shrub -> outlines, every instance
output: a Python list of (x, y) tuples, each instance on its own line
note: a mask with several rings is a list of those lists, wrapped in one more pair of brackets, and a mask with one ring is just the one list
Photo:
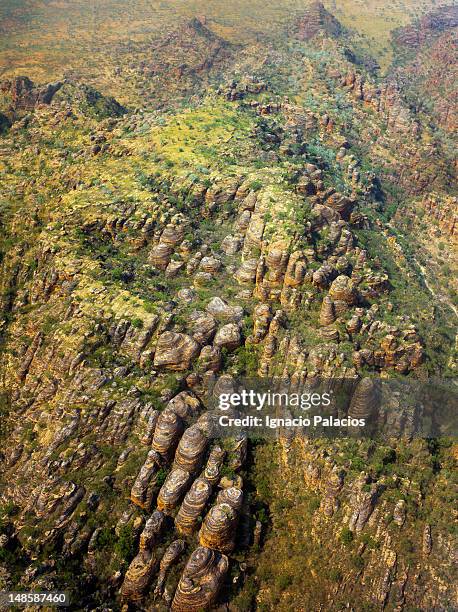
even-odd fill
[(340, 539), (342, 543), (346, 546), (348, 546), (353, 541), (354, 537), (352, 532), (348, 527), (344, 527), (341, 532), (340, 535)]
[(156, 479), (156, 485), (159, 487), (161, 487), (165, 481), (165, 480), (167, 476), (167, 470), (163, 468), (160, 468), (157, 474)]
[(288, 587), (293, 583), (293, 580), (291, 576), (286, 574), (278, 574), (276, 580), (276, 584), (280, 590), (284, 590)]
[(341, 571), (335, 568), (332, 568), (329, 573), (329, 579), (333, 582), (334, 582), (338, 583), (342, 581), (343, 577), (343, 575)]
[(248, 376), (252, 376), (256, 375), (257, 370), (258, 366), (258, 354), (256, 348), (252, 346), (242, 346), (235, 352), (236, 362), (236, 367), (240, 369), (241, 373)]
[(254, 180), (250, 185), (250, 189), (253, 191), (258, 191), (262, 188), (263, 184), (262, 181), (258, 180)]
[(133, 559), (136, 553), (136, 540), (135, 533), (131, 525), (124, 525), (121, 529), (118, 538), (117, 542), (115, 544), (114, 549), (117, 554), (120, 558), (129, 562)]
[(357, 569), (360, 570), (364, 567), (364, 559), (359, 555), (355, 555), (352, 559), (351, 561), (353, 566)]
[(116, 540), (116, 537), (113, 530), (109, 527), (105, 527), (98, 533), (95, 545), (95, 549), (100, 550), (106, 548), (112, 548)]

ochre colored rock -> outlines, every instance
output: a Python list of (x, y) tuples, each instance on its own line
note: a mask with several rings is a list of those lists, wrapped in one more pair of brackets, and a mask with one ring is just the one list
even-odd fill
[(186, 542), (183, 540), (176, 540), (169, 545), (169, 546), (166, 550), (160, 562), (160, 569), (155, 590), (155, 594), (162, 595), (163, 588), (168, 570), (176, 563), (186, 548)]
[(152, 448), (163, 458), (167, 460), (172, 457), (183, 429), (183, 422), (181, 418), (171, 410), (166, 409), (159, 416), (154, 435), (152, 444)]
[(336, 317), (335, 313), (334, 304), (332, 300), (329, 296), (326, 296), (323, 301), (321, 308), (319, 321), (321, 326), (326, 326), (331, 324), (335, 322)]
[(194, 482), (190, 489), (187, 493), (182, 503), (175, 520), (176, 527), (179, 532), (186, 535), (191, 535), (196, 529), (199, 523), (199, 519), (209, 499), (212, 492), (212, 485), (204, 478), (197, 478)]
[(201, 545), (223, 552), (231, 552), (235, 545), (235, 528), (237, 524), (237, 515), (234, 509), (228, 503), (222, 503), (212, 507), (204, 519), (200, 532), (199, 537)]
[(179, 443), (175, 454), (174, 463), (175, 467), (180, 467), (191, 473), (194, 473), (200, 469), (205, 451), (208, 443), (207, 438), (197, 425), (193, 425), (187, 429), (186, 429)]
[(341, 300), (349, 305), (353, 305), (357, 302), (358, 298), (356, 289), (355, 289), (353, 281), (348, 277), (343, 275), (339, 275), (332, 283), (329, 292), (329, 296), (334, 300)]
[(215, 601), (226, 576), (229, 566), (229, 562), (227, 557), (213, 550), (199, 546), (191, 555), (186, 565), (178, 585), (172, 604), (172, 612), (201, 612), (209, 609)]
[(168, 475), (158, 494), (157, 503), (157, 508), (167, 514), (168, 514), (176, 507), (185, 494), (192, 478), (189, 472), (179, 467), (174, 467)]
[(230, 323), (220, 328), (217, 333), (214, 340), (214, 345), (221, 348), (225, 348), (230, 351), (234, 350), (240, 346), (242, 342), (242, 338), (241, 333), (239, 326), (233, 323)]
[(177, 371), (189, 369), (193, 361), (197, 356), (199, 352), (199, 344), (191, 337), (187, 335), (175, 332), (168, 331), (161, 334), (157, 342), (154, 360), (154, 366), (160, 368)]

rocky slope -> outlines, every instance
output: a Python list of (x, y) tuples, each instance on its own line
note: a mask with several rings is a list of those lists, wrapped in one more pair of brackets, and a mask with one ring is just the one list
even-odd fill
[(224, 71), (233, 60), (236, 47), (211, 31), (205, 24), (205, 18), (194, 18), (174, 28), (147, 44), (126, 43), (117, 47), (115, 54), (119, 62), (115, 69), (115, 78), (121, 83), (129, 83), (129, 87), (135, 91), (137, 98), (145, 104), (160, 106), (180, 103), (201, 92)]
[(298, 21), (297, 26), (297, 36), (302, 40), (308, 41), (321, 33), (330, 36), (339, 36), (343, 34), (344, 30), (338, 20), (325, 8), (321, 2), (313, 2), (308, 8)]
[[(249, 54), (210, 32), (202, 21), (194, 21), (153, 43), (159, 60), (134, 64), (119, 80), (139, 75), (159, 98), (133, 111), (75, 79), (63, 79), (59, 86), (35, 85), (25, 78), (3, 84), (2, 111), (8, 119), (0, 146), (1, 195), (2, 375), (0, 589), (64, 589), (72, 592), (73, 609), (134, 609), (187, 611), (223, 607), (230, 610), (436, 609), (458, 605), (453, 589), (456, 548), (451, 520), (456, 449), (450, 441), (285, 440), (269, 444), (240, 437), (215, 439), (209, 393), (229, 388), (239, 376), (280, 376), (295, 383), (318, 378), (362, 381), (358, 394), (367, 400), (371, 377), (417, 380), (454, 375), (454, 318), (448, 304), (433, 301), (407, 245), (389, 222), (393, 214), (416, 219), (415, 207), (422, 202), (452, 245), (456, 231), (449, 216), (457, 204), (450, 192), (451, 165), (445, 140), (404, 102), (403, 92), (392, 82), (379, 83), (336, 39), (336, 20), (315, 5), (286, 42), (257, 44), (260, 51), (248, 73)], [(192, 94), (195, 103), (179, 110), (158, 112), (158, 106)], [(368, 401), (353, 401), (351, 410), (366, 411)], [(400, 415), (408, 402), (396, 393)]]
[(430, 12), (418, 20), (418, 22), (398, 29), (393, 36), (395, 44), (413, 49), (422, 46), (436, 36), (446, 31), (454, 29), (458, 26), (458, 8), (455, 4), (450, 6), (442, 7), (435, 11)]
[(410, 104), (429, 115), (431, 121), (447, 132), (456, 133), (457, 127), (456, 107), (457, 47), (458, 6), (449, 6), (427, 15), (417, 24), (397, 30), (394, 35), (394, 42), (397, 46), (401, 66), (396, 70), (395, 74)]

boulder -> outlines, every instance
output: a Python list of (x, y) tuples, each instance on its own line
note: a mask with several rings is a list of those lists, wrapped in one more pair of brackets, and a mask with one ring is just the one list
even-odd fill
[(301, 251), (295, 251), (289, 258), (288, 263), (284, 279), (284, 286), (289, 287), (296, 287), (300, 286), (303, 282), (307, 273), (307, 266), (305, 257)]
[(329, 296), (334, 300), (340, 300), (344, 302), (349, 305), (354, 305), (358, 301), (358, 297), (356, 289), (352, 280), (348, 277), (344, 275), (339, 275), (332, 283), (329, 292)]
[(138, 474), (131, 491), (130, 498), (133, 503), (144, 509), (149, 509), (152, 501), (152, 488), (155, 483), (155, 477), (160, 468), (162, 461), (161, 457), (156, 450), (152, 449), (149, 452), (145, 461)]
[(179, 371), (189, 369), (193, 361), (197, 356), (199, 352), (199, 345), (194, 338), (184, 334), (170, 331), (166, 331), (161, 334), (157, 342), (154, 360), (154, 366), (158, 368), (162, 368), (175, 371)]
[(182, 391), (172, 398), (167, 404), (166, 411), (171, 411), (182, 419), (192, 418), (197, 414), (201, 405), (199, 400), (191, 391)]
[(221, 350), (219, 346), (212, 346), (208, 345), (203, 347), (198, 360), (199, 366), (200, 371), (206, 372), (207, 371), (217, 372), (221, 369), (222, 359)]
[(199, 269), (204, 272), (210, 273), (214, 276), (221, 270), (222, 264), (220, 260), (212, 256), (208, 256), (202, 258), (199, 265)]
[(237, 236), (227, 235), (223, 240), (221, 244), (221, 249), (227, 256), (232, 256), (239, 252), (243, 244), (243, 237)]
[(253, 314), (254, 323), (253, 334), (250, 341), (256, 344), (262, 341), (265, 337), (269, 329), (269, 325), (272, 319), (272, 313), (269, 304), (260, 304), (255, 307)]
[(242, 320), (243, 316), (243, 308), (240, 306), (230, 306), (223, 300), (219, 297), (214, 297), (209, 303), (206, 308), (207, 312), (216, 318), (222, 320), (237, 322)]
[(165, 515), (160, 511), (156, 510), (147, 520), (141, 534), (139, 543), (140, 551), (153, 549), (161, 533), (165, 520)]
[(377, 405), (377, 389), (373, 379), (367, 377), (361, 380), (358, 384), (353, 394), (350, 404), (348, 416), (352, 418), (360, 419), (364, 418), (367, 421), (375, 416)]
[(135, 602), (141, 601), (149, 586), (157, 565), (157, 561), (154, 556), (152, 550), (156, 543), (162, 529), (164, 519), (164, 515), (160, 512), (155, 512), (147, 522), (140, 538), (140, 551), (131, 563), (126, 573), (124, 581), (121, 588), (121, 595), (124, 600)]
[(237, 512), (241, 510), (243, 502), (243, 492), (240, 488), (234, 487), (229, 487), (223, 489), (219, 492), (216, 500), (216, 504), (223, 504), (225, 503), (229, 505)]
[(326, 296), (323, 301), (320, 312), (320, 317), (319, 319), (320, 325), (325, 326), (331, 325), (336, 319), (335, 313), (334, 304), (332, 300), (329, 296)]
[(258, 264), (258, 259), (253, 258), (243, 261), (240, 267), (234, 275), (234, 278), (241, 284), (254, 284), (256, 277), (257, 270)]
[(161, 270), (166, 270), (171, 258), (171, 256), (173, 253), (173, 247), (169, 244), (163, 243), (159, 243), (151, 249), (149, 256), (149, 260), (153, 266)]
[(222, 468), (226, 453), (220, 446), (216, 446), (212, 448), (210, 453), (205, 467), (203, 473), (203, 477), (211, 483), (209, 484), (215, 485), (219, 482), (221, 475)]
[(165, 276), (168, 278), (172, 278), (178, 275), (179, 272), (184, 268), (185, 262), (180, 260), (172, 260), (167, 266), (165, 272)]
[(183, 302), (187, 304), (189, 304), (193, 302), (197, 295), (195, 291), (191, 288), (184, 288), (179, 291), (177, 295), (178, 299)]
[(200, 311), (194, 311), (190, 316), (191, 328), (191, 332), (194, 339), (201, 345), (205, 345), (212, 341), (215, 334), (217, 326), (215, 319), (211, 314)]
[(214, 345), (221, 348), (225, 348), (230, 351), (234, 350), (240, 346), (242, 342), (242, 338), (241, 333), (239, 326), (233, 323), (230, 323), (220, 328), (217, 333), (214, 340)]

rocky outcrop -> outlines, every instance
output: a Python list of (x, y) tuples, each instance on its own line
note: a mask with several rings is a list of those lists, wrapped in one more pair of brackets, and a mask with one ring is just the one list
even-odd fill
[(205, 372), (211, 371), (216, 373), (221, 369), (222, 361), (222, 355), (221, 350), (219, 346), (210, 346), (208, 345), (203, 347), (199, 357), (199, 367)]
[(185, 334), (173, 332), (164, 332), (159, 338), (157, 342), (154, 358), (154, 363), (155, 367), (178, 371), (188, 369), (193, 361), (199, 353), (199, 344), (191, 337)]
[(172, 566), (175, 565), (186, 548), (186, 542), (183, 540), (176, 540), (169, 545), (169, 546), (166, 550), (160, 562), (159, 571), (155, 592), (156, 595), (162, 595), (164, 584), (166, 579), (167, 573)]
[(324, 6), (321, 2), (312, 2), (302, 17), (298, 21), (296, 27), (296, 35), (300, 40), (309, 41), (319, 34), (335, 37), (343, 34), (344, 30), (342, 26), (339, 22)]
[(152, 488), (155, 484), (155, 478), (163, 460), (155, 449), (149, 451), (145, 462), (140, 470), (132, 488), (130, 498), (133, 503), (144, 509), (149, 509), (152, 501)]
[(148, 520), (142, 533), (140, 539), (140, 550), (138, 554), (131, 563), (126, 573), (121, 589), (121, 594), (123, 599), (135, 602), (139, 602), (148, 588), (154, 573), (157, 563), (157, 561), (153, 553), (153, 549), (160, 535), (164, 522), (164, 515), (160, 512), (156, 511)]
[(160, 456), (166, 460), (170, 459), (172, 457), (183, 430), (183, 422), (180, 416), (171, 410), (168, 409), (163, 412), (159, 416), (154, 435), (152, 445), (154, 451)]
[(332, 283), (329, 292), (329, 296), (334, 301), (334, 305), (336, 308), (336, 302), (342, 303), (349, 306), (356, 304), (358, 300), (358, 296), (352, 280), (348, 277), (340, 274)]
[(379, 486), (376, 484), (372, 484), (369, 491), (359, 490), (355, 495), (351, 503), (353, 511), (350, 518), (349, 525), (350, 530), (360, 533), (374, 510), (379, 494)]
[(207, 438), (197, 425), (193, 425), (185, 431), (179, 443), (175, 454), (174, 463), (176, 466), (182, 468), (192, 474), (196, 472), (200, 469), (208, 442)]
[(252, 258), (246, 260), (242, 262), (241, 267), (237, 271), (233, 277), (242, 285), (247, 285), (254, 284), (256, 279), (256, 275), (258, 266), (258, 259)]
[(227, 553), (232, 551), (235, 545), (235, 529), (237, 522), (237, 514), (233, 507), (226, 503), (221, 503), (211, 508), (204, 520), (199, 534), (200, 544), (207, 547)]
[(218, 330), (214, 339), (214, 345), (223, 349), (223, 348), (229, 351), (233, 351), (240, 346), (242, 342), (242, 338), (241, 333), (239, 326), (233, 323), (228, 323), (230, 324), (225, 325)]
[(378, 395), (376, 385), (371, 378), (363, 378), (358, 384), (353, 394), (348, 413), (349, 417), (359, 419), (365, 419), (370, 426), (370, 420), (372, 420), (376, 417)]
[(445, 235), (449, 237), (454, 243), (458, 243), (458, 200), (456, 197), (444, 198), (440, 198), (432, 194), (425, 197), (420, 206), (425, 210), (427, 217), (431, 217), (437, 221)]
[(329, 296), (326, 296), (323, 301), (320, 313), (320, 325), (326, 326), (332, 324), (336, 320), (334, 304), (332, 300)]
[(432, 550), (433, 544), (431, 528), (431, 525), (427, 524), (424, 528), (422, 536), (422, 550), (424, 555), (430, 555)]
[(227, 504), (233, 508), (236, 512), (240, 512), (243, 502), (243, 491), (236, 487), (229, 487), (221, 490), (218, 494), (216, 501), (216, 505), (223, 504)]
[(399, 28), (393, 33), (393, 39), (396, 44), (412, 48), (418, 47), (435, 35), (458, 26), (458, 7), (455, 5), (442, 7), (429, 13), (419, 19), (417, 23)]
[(198, 612), (209, 609), (215, 601), (227, 573), (229, 566), (229, 562), (226, 556), (208, 548), (200, 546), (193, 552), (188, 561), (179, 582), (172, 605), (172, 612)]
[(243, 238), (239, 236), (228, 235), (224, 239), (221, 244), (221, 248), (224, 253), (228, 256), (232, 256), (239, 252), (242, 246), (243, 242)]
[(190, 535), (196, 530), (203, 511), (209, 499), (212, 492), (212, 486), (209, 481), (204, 478), (197, 478), (194, 482), (184, 499), (175, 519), (175, 524), (178, 531), (183, 534)]
[(229, 465), (232, 469), (236, 471), (241, 469), (246, 461), (248, 449), (248, 438), (245, 432), (237, 435), (235, 439), (233, 444), (230, 449), (230, 456), (231, 454)]
[(200, 311), (196, 311), (191, 314), (190, 319), (192, 327), (192, 336), (199, 344), (204, 345), (211, 343), (216, 331), (217, 325), (213, 316), (207, 313)]
[(149, 100), (157, 106), (166, 103), (170, 103), (170, 92), (174, 91), (175, 101), (181, 100), (191, 91), (198, 92), (230, 62), (233, 52), (232, 45), (216, 34), (206, 25), (205, 18), (196, 17), (166, 32), (161, 36), (153, 39), (144, 52), (140, 61), (136, 61), (133, 67), (136, 82)]
[[(294, 581), (277, 597), (283, 576), (264, 587), (262, 571), (256, 574), (256, 607), (326, 608), (314, 589), (330, 581), (325, 593), (358, 607), (363, 585), (376, 584), (378, 602), (388, 601), (390, 588), (404, 579), (386, 561), (399, 546), (386, 535), (411, 536), (410, 527), (423, 504), (413, 474), (396, 476), (390, 452), (380, 458), (378, 446), (355, 439), (321, 440), (304, 461), (313, 440), (292, 439), (282, 432), (276, 446), (250, 444), (246, 436), (216, 440), (218, 412), (210, 405), (219, 392), (236, 390), (238, 374), (255, 373), (286, 384), (308, 385), (325, 378), (334, 391), (342, 380), (356, 383), (351, 405), (339, 403), (334, 416), (369, 417), (378, 408), (371, 382), (358, 376), (405, 374), (422, 368), (421, 334), (411, 323), (402, 302), (409, 297), (411, 268), (397, 255), (388, 271), (390, 243), (380, 213), (377, 177), (368, 172), (369, 155), (397, 180), (405, 152), (396, 129), (405, 122), (404, 143), (410, 144), (411, 118), (395, 92), (372, 82), (325, 34), (336, 24), (315, 4), (301, 34), (315, 44), (271, 49), (242, 49), (237, 71), (255, 62), (260, 72), (266, 68), (291, 62), (299, 71), (316, 105), (294, 103), (269, 91), (265, 82), (243, 78), (220, 89), (226, 100), (213, 96), (181, 113), (149, 112), (146, 91), (166, 84), (191, 98), (207, 71), (202, 41), (219, 45), (204, 23), (187, 26), (163, 48), (152, 45), (158, 63), (185, 39), (187, 49), (181, 66), (170, 56), (167, 76), (135, 45), (136, 63), (128, 74), (147, 74), (140, 110), (121, 120), (86, 124), (83, 115), (55, 116), (53, 103), (66, 103), (59, 89), (50, 105), (37, 108), (30, 127), (18, 127), (17, 142), (6, 135), (0, 151), (6, 190), (22, 205), (7, 207), (2, 219), (12, 253), (2, 258), (2, 296), (6, 315), (0, 324), (5, 348), (5, 379), (12, 388), (4, 421), (11, 448), (2, 449), (6, 476), (0, 506), (12, 500), (1, 520), (21, 588), (29, 588), (31, 575), (52, 581), (72, 558), (83, 562), (84, 572), (71, 576), (80, 591), (90, 586), (85, 606), (119, 606), (117, 594), (125, 568), (122, 553), (132, 559), (140, 536), (139, 552), (129, 566), (121, 591), (126, 604), (146, 610), (170, 606), (185, 541), (202, 543), (187, 565), (174, 598), (174, 610), (204, 609), (212, 606), (228, 568), (225, 553), (235, 552), (233, 579), (238, 598), (223, 605), (242, 607), (253, 566), (267, 554), (284, 571), (297, 571), (291, 562), (297, 550), (320, 554), (324, 572), (310, 581), (306, 571), (299, 601)], [(409, 304), (422, 329), (441, 315), (422, 302), (423, 288), (415, 285), (411, 292), (421, 305)], [(446, 538), (434, 515), (434, 549), (419, 570), (427, 576), (429, 560), (439, 560)], [(403, 394), (395, 394), (393, 428), (413, 414)], [(427, 472), (420, 493), (442, 495), (435, 470)], [(284, 529), (287, 545), (268, 547)], [(431, 459), (432, 447), (418, 452), (418, 462)], [(389, 302), (390, 279), (396, 284), (395, 300)], [(424, 150), (419, 132), (413, 154)], [(367, 474), (354, 486), (355, 475), (367, 467)], [(158, 602), (149, 585), (156, 578)], [(431, 149), (431, 176), (437, 170)], [(433, 590), (443, 579), (427, 581)], [(337, 571), (326, 572), (329, 558)], [(391, 112), (385, 126), (384, 104)], [(155, 499), (158, 510), (149, 518)]]
[(168, 411), (172, 412), (180, 418), (185, 420), (196, 416), (201, 405), (199, 400), (190, 390), (180, 392), (169, 401), (163, 414)]
[(181, 500), (183, 498), (192, 478), (189, 472), (179, 467), (174, 467), (170, 472), (167, 477), (159, 492), (157, 500), (157, 508), (167, 514), (171, 513)]
[(216, 485), (219, 481), (224, 460), (226, 453), (222, 448), (218, 446), (214, 446), (210, 452), (208, 459), (203, 472), (203, 477), (212, 485)]
[(243, 308), (240, 306), (231, 306), (225, 302), (222, 298), (218, 297), (214, 297), (208, 304), (206, 308), (207, 312), (211, 315), (217, 319), (224, 321), (231, 321), (236, 322), (240, 321), (243, 317)]
[(9, 108), (5, 109), (10, 115), (14, 116), (22, 112), (33, 111), (36, 106), (42, 104), (49, 105), (57, 91), (62, 87), (62, 83), (58, 82), (42, 86), (36, 86), (27, 76), (20, 76), (10, 80), (0, 82), (0, 92), (9, 102)]

